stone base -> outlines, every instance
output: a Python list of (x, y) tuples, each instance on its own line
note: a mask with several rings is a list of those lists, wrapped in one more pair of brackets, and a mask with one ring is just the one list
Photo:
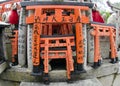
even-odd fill
[(20, 86), (20, 83), (18, 82), (14, 82), (10, 81), (0, 80), (0, 86)]
[[(101, 77), (117, 73), (119, 69), (119, 65), (118, 63), (114, 64), (112, 64), (110, 63), (106, 62), (102, 64), (99, 68), (95, 69), (94, 69), (89, 66), (87, 66), (86, 71), (88, 72), (84, 73), (80, 74), (81, 75), (76, 75), (73, 77), (75, 81), (78, 80), (84, 79), (88, 79), (92, 78)], [(32, 82), (36, 81), (41, 82), (42, 80), (42, 76), (33, 76), (31, 75), (31, 71), (27, 68), (23, 68), (13, 67), (15, 68), (11, 68), (3, 72), (0, 76), (0, 78), (5, 80), (16, 81), (20, 82), (23, 81), (28, 82)], [(54, 82), (55, 81), (65, 81), (67, 80), (66, 71), (67, 70), (54, 70), (49, 72), (50, 78), (50, 80)]]
[[(50, 83), (50, 85), (48, 86), (69, 86), (67, 85), (72, 86), (103, 86), (99, 81), (99, 79), (98, 81), (95, 77), (94, 79), (89, 79), (77, 81), (70, 84), (69, 84), (65, 82), (60, 82)], [(21, 82), (20, 86), (47, 86), (41, 83), (29, 82), (28, 82)]]
[(7, 65), (7, 64), (8, 63), (4, 62), (0, 64), (0, 74), (6, 69)]

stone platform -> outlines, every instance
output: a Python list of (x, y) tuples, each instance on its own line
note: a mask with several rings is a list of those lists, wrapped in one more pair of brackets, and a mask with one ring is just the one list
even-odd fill
[[(81, 74), (79, 75), (75, 75), (73, 78), (73, 82), (72, 84), (68, 84), (66, 81), (67, 79), (66, 75), (66, 71), (64, 70), (56, 70), (50, 71), (49, 76), (50, 74), (50, 82), (51, 80), (50, 86), (68, 86), (66, 85), (73, 86), (89, 86), (87, 85), (92, 86), (106, 86), (107, 83), (107, 86), (119, 86), (120, 82), (119, 83), (120, 75), (120, 65), (119, 63), (113, 64), (109, 63), (107, 59), (106, 61), (103, 62), (102, 66), (96, 69), (93, 69), (90, 63), (86, 68), (86, 73)], [(31, 70), (30, 70), (27, 68), (22, 68), (19, 66), (14, 66), (14, 67), (6, 69), (1, 75), (0, 73), (0, 86), (9, 86), (7, 85), (12, 86), (46, 86), (43, 84), (42, 77), (43, 76), (32, 76), (31, 74)]]
[[(79, 75), (75, 75), (73, 78), (73, 80), (77, 81), (78, 80), (84, 79), (88, 79), (92, 78), (101, 77), (113, 74), (118, 73), (119, 69), (119, 63), (113, 64), (106, 62), (108, 63), (103, 63), (102, 66), (96, 69), (94, 69), (90, 66), (87, 66), (86, 71), (88, 72), (84, 73), (83, 73)], [(31, 82), (35, 81), (40, 82), (42, 81), (42, 76), (33, 76), (32, 77), (31, 72), (30, 70), (26, 68), (17, 67), (13, 67), (9, 69), (8, 69), (1, 74), (0, 77), (1, 79), (13, 81), (19, 81), (17, 82), (25, 81), (29, 82), (33, 81)], [(66, 81), (67, 79), (66, 74), (66, 70), (52, 70), (54, 71), (50, 71), (49, 76), (50, 74), (50, 80), (54, 82), (57, 81)]]
[[(69, 84), (65, 82), (60, 82), (50, 83), (50, 85), (48, 86), (69, 86), (67, 85), (72, 86), (103, 86), (98, 79), (94, 78), (95, 79), (88, 79), (74, 82), (74, 83)], [(47, 86), (45, 84), (32, 82), (23, 82), (19, 85), (22, 86)]]

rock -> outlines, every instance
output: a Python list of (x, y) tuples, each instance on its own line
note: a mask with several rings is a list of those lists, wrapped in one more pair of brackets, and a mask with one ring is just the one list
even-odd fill
[[(89, 79), (77, 81), (73, 83), (69, 84), (65, 82), (58, 82), (50, 83), (50, 85), (48, 86), (69, 86), (67, 85), (72, 86), (103, 86), (99, 81), (99, 79), (98, 81), (95, 77), (94, 79)], [(29, 82), (28, 82), (21, 82), (20, 86), (47, 86), (41, 83)]]

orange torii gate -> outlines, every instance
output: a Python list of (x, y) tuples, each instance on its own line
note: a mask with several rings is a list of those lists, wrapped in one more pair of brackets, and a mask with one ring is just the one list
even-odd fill
[(116, 30), (114, 26), (110, 25), (102, 24), (103, 23), (92, 22), (91, 25), (93, 27), (93, 31), (91, 33), (94, 37), (94, 49), (95, 47), (94, 54), (94, 63), (93, 67), (96, 68), (101, 65), (101, 61), (100, 48), (100, 44), (99, 43), (101, 35), (102, 36), (108, 36), (110, 40), (110, 44), (111, 54), (111, 63), (116, 63), (118, 60), (117, 51), (115, 42), (115, 38), (116, 32), (115, 33)]
[[(41, 74), (40, 65), (41, 59), (45, 60), (44, 61), (44, 78), (45, 82), (49, 81), (48, 74), (48, 67), (49, 59), (56, 59), (65, 58), (66, 60), (66, 64), (67, 74), (68, 80), (71, 80), (71, 76), (74, 71), (74, 64), (72, 56), (72, 46), (76, 46), (76, 60), (77, 68), (75, 71), (78, 73), (84, 72), (83, 64), (84, 62), (83, 58), (84, 52), (83, 38), (82, 29), (82, 24), (86, 24), (89, 23), (89, 17), (82, 13), (84, 10), (84, 12), (89, 10), (89, 7), (82, 3), (82, 7), (81, 4), (77, 3), (69, 3), (73, 5), (71, 5), (67, 4), (63, 2), (64, 3), (45, 2), (24, 2), (23, 1), (22, 6), (26, 6), (26, 10), (34, 10), (34, 13), (33, 13), (26, 18), (26, 23), (29, 24), (33, 24), (32, 47), (32, 52), (33, 70), (33, 75), (37, 75)], [(73, 27), (73, 24), (75, 27), (75, 37), (72, 35), (70, 35), (74, 33), (72, 31)], [(61, 47), (66, 47), (66, 49), (60, 50), (58, 48), (63, 48)], [(52, 49), (51, 51), (50, 48), (56, 48), (58, 49), (56, 50)], [(59, 54), (61, 53), (65, 54), (62, 56)], [(40, 49), (43, 48), (43, 50)], [(39, 54), (42, 53), (42, 55)], [(28, 6), (31, 5), (33, 6)], [(50, 55), (52, 54), (53, 56)], [(39, 3), (39, 5), (37, 4)], [(88, 6), (88, 3), (87, 4)]]
[(12, 66), (14, 66), (18, 64), (18, 30), (17, 29), (13, 31), (12, 34), (14, 36), (8, 38), (12, 39), (11, 40), (12, 50)]

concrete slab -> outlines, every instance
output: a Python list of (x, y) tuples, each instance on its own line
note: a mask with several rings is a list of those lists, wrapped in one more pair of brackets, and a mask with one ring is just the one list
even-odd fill
[(102, 84), (104, 86), (112, 86), (112, 85), (114, 78), (114, 74), (110, 75), (98, 78), (98, 79)]
[(120, 86), (120, 75), (117, 75), (116, 74), (115, 79), (112, 86)]
[[(65, 82), (60, 82), (50, 83), (50, 85), (48, 86), (69, 86), (67, 85), (72, 86), (103, 86), (95, 77), (94, 79), (90, 79), (77, 81), (73, 83), (69, 84)], [(21, 82), (20, 86), (47, 86), (45, 84), (33, 82)]]
[(8, 63), (4, 62), (0, 64), (0, 74), (6, 69), (7, 65), (7, 64)]

